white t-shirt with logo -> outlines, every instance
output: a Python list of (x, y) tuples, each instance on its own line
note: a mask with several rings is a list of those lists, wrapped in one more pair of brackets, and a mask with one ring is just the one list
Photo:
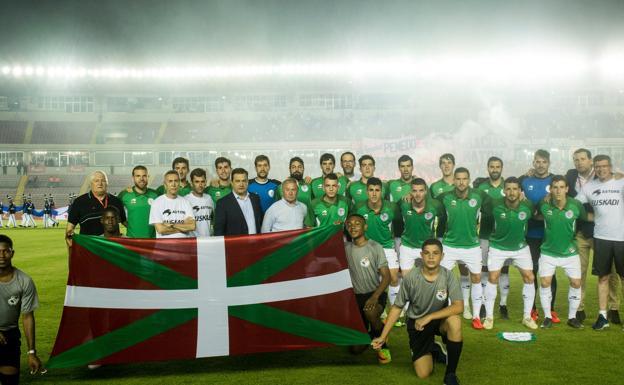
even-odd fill
[(190, 204), (192, 208), (196, 223), (196, 229), (194, 233), (194, 237), (207, 237), (211, 235), (210, 231), (211, 227), (211, 219), (214, 212), (214, 203), (210, 195), (205, 193), (200, 197), (195, 196), (193, 191), (184, 197)]
[(594, 233), (594, 237), (603, 240), (620, 241), (624, 241), (624, 179), (612, 179), (603, 183), (598, 179), (594, 179), (583, 186), (581, 191), (576, 198), (583, 203), (588, 203), (593, 207), (595, 224)]
[[(188, 218), (194, 218), (193, 209), (189, 201), (178, 195), (174, 200), (165, 195), (161, 195), (153, 202), (150, 211), (149, 224), (153, 225), (157, 223), (166, 224), (181, 224)], [(181, 238), (192, 237), (193, 233), (176, 233), (164, 235), (156, 231), (156, 238)]]

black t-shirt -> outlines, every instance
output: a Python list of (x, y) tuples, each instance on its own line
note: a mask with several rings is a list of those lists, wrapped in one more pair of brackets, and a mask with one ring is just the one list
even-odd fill
[(89, 192), (76, 198), (71, 207), (68, 213), (68, 222), (74, 225), (80, 225), (80, 234), (89, 235), (100, 235), (105, 232), (100, 222), (101, 214), (104, 209), (108, 206), (112, 206), (116, 207), (120, 215), (120, 223), (126, 222), (126, 214), (122, 202), (115, 196), (108, 193), (102, 202)]

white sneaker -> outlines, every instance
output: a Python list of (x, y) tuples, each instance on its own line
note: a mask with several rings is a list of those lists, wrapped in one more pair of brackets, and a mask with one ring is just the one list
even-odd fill
[(464, 310), (463, 314), (463, 318), (468, 320), (472, 320), (472, 314), (470, 310), (470, 309), (465, 307)]
[(486, 330), (490, 330), (493, 328), (494, 324), (493, 318), (486, 318), (483, 323), (483, 325)]
[(530, 317), (527, 317), (522, 320), (522, 324), (528, 328), (534, 330), (538, 328), (538, 326), (534, 320), (529, 316)]
[(87, 366), (89, 370), (94, 370), (99, 368), (103, 365), (99, 364), (90, 364)]

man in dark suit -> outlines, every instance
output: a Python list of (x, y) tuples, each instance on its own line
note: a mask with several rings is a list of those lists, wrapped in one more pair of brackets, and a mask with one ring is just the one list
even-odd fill
[(214, 233), (218, 236), (225, 235), (236, 235), (255, 234), (260, 232), (262, 221), (262, 212), (260, 204), (260, 199), (256, 194), (248, 192), (248, 174), (246, 170), (241, 168), (237, 168), (231, 171), (232, 187), (232, 192), (221, 199), (217, 202), (216, 209)]

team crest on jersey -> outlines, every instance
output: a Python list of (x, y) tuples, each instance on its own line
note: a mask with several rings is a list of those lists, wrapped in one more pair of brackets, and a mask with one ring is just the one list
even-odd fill
[(148, 202), (149, 205), (152, 205), (154, 201), (153, 198), (148, 198), (147, 202)]
[(390, 218), (389, 217), (387, 213), (382, 213), (380, 217), (381, 220), (385, 222), (386, 221)]
[(370, 261), (368, 257), (366, 256), (360, 260), (360, 262), (361, 266), (367, 268), (370, 266)]
[(268, 192), (268, 196), (272, 198), (273, 198), (275, 194), (275, 190), (269, 190)]
[(431, 220), (433, 218), (433, 214), (430, 212), (425, 213), (425, 216), (424, 216), (426, 220)]
[(476, 199), (472, 198), (474, 199), (470, 199), (469, 202), (469, 206), (474, 208), (475, 206), (476, 208), (477, 203)]
[(441, 289), (436, 292), (436, 299), (440, 301), (442, 301), (446, 300), (447, 296), (447, 292), (445, 289)]
[(11, 296), (7, 301), (7, 303), (11, 306), (16, 306), (19, 302), (19, 297), (15, 296)]
[(527, 216), (526, 212), (522, 212), (524, 211), (520, 212), (519, 212), (518, 217), (520, 220), (524, 220), (528, 217)]
[(343, 208), (339, 208), (338, 211), (338, 215), (340, 216), (344, 216), (345, 214), (345, 209)]
[(567, 210), (565, 213), (565, 217), (568, 219), (572, 219), (574, 214), (571, 210)]
[(327, 210), (323, 210), (321, 213), (322, 216), (327, 216)]
[(301, 189), (303, 192), (307, 192), (308, 191), (308, 187), (307, 185), (303, 185), (302, 187), (301, 185)]

